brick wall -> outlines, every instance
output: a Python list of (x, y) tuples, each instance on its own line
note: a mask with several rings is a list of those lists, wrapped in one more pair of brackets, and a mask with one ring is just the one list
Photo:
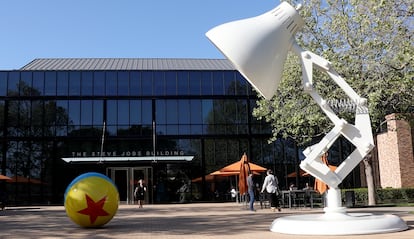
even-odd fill
[(409, 187), (414, 187), (414, 167), (413, 140), (410, 124), (406, 121), (397, 118), (397, 114), (390, 114), (385, 117), (387, 122), (387, 132), (377, 135), (377, 141), (378, 159), (380, 174), (380, 180), (382, 188), (390, 187), (394, 188)]

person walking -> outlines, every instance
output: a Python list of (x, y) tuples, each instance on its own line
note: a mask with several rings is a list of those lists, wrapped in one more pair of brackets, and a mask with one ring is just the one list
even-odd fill
[(254, 206), (255, 196), (255, 192), (254, 188), (255, 188), (253, 180), (253, 173), (250, 172), (247, 178), (247, 182), (249, 198), (249, 207), (250, 211), (255, 211)]
[(278, 181), (277, 177), (273, 175), (273, 173), (271, 169), (270, 169), (268, 170), (267, 171), (267, 176), (265, 177), (263, 185), (261, 191), (263, 193), (265, 189), (267, 194), (270, 198), (271, 210), (275, 212), (277, 207), (278, 211), (281, 211), (280, 204), (279, 206), (278, 191)]
[(144, 180), (140, 179), (136, 188), (135, 187), (134, 195), (137, 200), (139, 207), (139, 208), (143, 208), (143, 204), (144, 204), (146, 188), (143, 183), (143, 181)]

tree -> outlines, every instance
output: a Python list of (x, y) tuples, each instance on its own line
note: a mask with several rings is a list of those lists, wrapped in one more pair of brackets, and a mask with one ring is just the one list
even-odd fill
[[(373, 132), (378, 132), (385, 115), (392, 113), (410, 113), (414, 112), (413, 100), (414, 86), (413, 58), (414, 54), (413, 37), (413, 20), (414, 8), (411, 0), (382, 1), (374, 0), (309, 0), (304, 2), (303, 7), (300, 13), (305, 21), (305, 27), (297, 36), (297, 41), (304, 49), (309, 50), (330, 61), (338, 72), (359, 95), (368, 99)], [(298, 59), (295, 55), (289, 54), (285, 64), (282, 82), (275, 97), (270, 101), (260, 100), (257, 107), (253, 113), (259, 120), (263, 118), (272, 124), (273, 129), (273, 136), (269, 141), (273, 141), (279, 137), (291, 137), (300, 145), (307, 145), (316, 137), (323, 135), (332, 128), (331, 123), (309, 96), (304, 94), (301, 84), (301, 72)], [(314, 71), (315, 88), (325, 99), (336, 100), (345, 98), (343, 92), (339, 90), (327, 76)], [(352, 115), (348, 112), (339, 112), (340, 116), (352, 123)], [(373, 184), (368, 186), (371, 197), (374, 192)], [(363, 163), (370, 169), (369, 158)]]

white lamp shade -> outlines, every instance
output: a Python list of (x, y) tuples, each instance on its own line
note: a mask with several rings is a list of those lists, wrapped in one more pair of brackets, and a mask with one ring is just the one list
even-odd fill
[(289, 50), (292, 44), (294, 34), (303, 26), (304, 22), (294, 7), (286, 2), (282, 2), (279, 6), (270, 11), (256, 17), (231, 22), (220, 25), (207, 32), (206, 35), (213, 44), (232, 62), (235, 67), (258, 91), (262, 95), (267, 99), (271, 99), (275, 93), (281, 80), (284, 64)]

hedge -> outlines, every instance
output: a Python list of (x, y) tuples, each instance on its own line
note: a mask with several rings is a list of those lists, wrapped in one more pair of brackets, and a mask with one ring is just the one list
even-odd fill
[[(376, 196), (376, 205), (385, 204), (397, 204), (414, 203), (414, 188), (387, 188), (383, 189), (376, 189), (375, 198)], [(367, 188), (357, 188), (353, 189), (345, 189), (341, 190), (342, 198), (345, 202), (346, 198), (345, 195), (347, 191), (353, 191), (355, 198), (355, 206), (368, 206), (368, 192)]]

